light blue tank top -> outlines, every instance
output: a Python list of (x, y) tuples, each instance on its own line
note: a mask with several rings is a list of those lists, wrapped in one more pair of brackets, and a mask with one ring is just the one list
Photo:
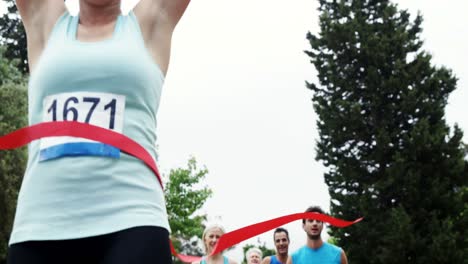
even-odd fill
[[(223, 264), (229, 264), (229, 261), (227, 257), (225, 256), (223, 256)], [(206, 259), (203, 258), (201, 262), (199, 263), (202, 264), (207, 264)]]
[(320, 248), (316, 249), (312, 249), (306, 246), (302, 247), (291, 255), (293, 264), (341, 264), (341, 255), (342, 249), (334, 245), (324, 242)]
[[(18, 200), (18, 204), (10, 244), (33, 240), (49, 240), (72, 239), (100, 235), (138, 226), (158, 226), (169, 229), (163, 191), (155, 175), (142, 162), (111, 147), (95, 142), (90, 142), (62, 137), (32, 142), (28, 149), (29, 158)], [(76, 39), (79, 18), (71, 16), (67, 11), (56, 23), (46, 46), (30, 78), (29, 85), (29, 125), (48, 121), (75, 120), (101, 126), (124, 134), (140, 144), (156, 159), (156, 114), (158, 109), (164, 77), (145, 47), (137, 19), (132, 12), (127, 16), (119, 15), (112, 38), (97, 42), (81, 42)]]

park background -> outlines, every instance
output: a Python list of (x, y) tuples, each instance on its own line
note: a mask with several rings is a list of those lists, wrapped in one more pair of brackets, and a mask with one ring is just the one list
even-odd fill
[[(236, 1), (204, 0), (191, 3), (174, 34), (170, 69), (167, 75), (159, 113), (158, 130), (159, 164), (161, 170), (167, 174), (171, 168), (184, 166), (190, 157), (195, 157), (199, 165), (205, 165), (209, 171), (203, 183), (214, 191), (199, 213), (208, 214), (208, 222), (222, 223), (228, 231), (283, 215), (303, 211), (308, 205), (319, 205), (329, 211), (330, 197), (323, 176), (325, 169), (321, 162), (315, 160), (315, 145), (319, 135), (316, 126), (317, 117), (312, 107), (312, 92), (305, 87), (305, 81), (317, 83), (316, 71), (303, 50), (311, 50), (305, 34), (309, 31), (315, 35), (318, 31), (318, 1), (304, 0), (279, 1), (275, 0), (240, 0)], [(458, 79), (457, 88), (449, 97), (446, 113), (447, 123), (452, 127), (456, 122), (464, 132), (468, 130), (468, 122), (466, 115), (468, 96), (468, 69), (466, 65), (468, 38), (466, 27), (468, 23), (468, 2), (461, 0), (442, 1), (428, 0), (393, 1), (401, 9), (407, 9), (414, 16), (419, 10), (424, 18), (422, 38), (424, 42), (423, 49), (433, 55), (432, 64), (451, 68)], [(273, 248), (271, 231), (243, 243), (226, 254), (240, 262), (242, 258), (242, 245), (260, 243)], [(306, 241), (299, 221), (284, 226), (290, 231), (291, 241), (290, 251), (297, 249)]]

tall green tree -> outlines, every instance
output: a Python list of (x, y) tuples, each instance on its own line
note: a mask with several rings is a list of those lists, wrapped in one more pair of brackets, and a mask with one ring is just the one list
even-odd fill
[(466, 225), (467, 217), (466, 213), (468, 169), (462, 141), (462, 131), (456, 126), (452, 129), (446, 123), (444, 116), (448, 97), (456, 87), (457, 80), (449, 69), (431, 65), (431, 55), (421, 49), (422, 16), (418, 14), (413, 20), (407, 10), (399, 10), (396, 5), (387, 0), (319, 0), (320, 33), (307, 35), (311, 48), (307, 53), (318, 72), (318, 83), (306, 83), (313, 92), (313, 104), (318, 117), (319, 139), (317, 143), (317, 159), (322, 161), (328, 169), (324, 176), (331, 198), (331, 214), (346, 219), (353, 219), (364, 215), (364, 222), (345, 229), (332, 229), (332, 234), (338, 244), (346, 250), (351, 263), (465, 263), (468, 256), (466, 239), (468, 235)]
[[(25, 147), (11, 151), (0, 151), (0, 264), (6, 263), (6, 253), (16, 206), (16, 201), (24, 170), (27, 156)], [(27, 93), (24, 85), (25, 81), (18, 69), (16, 68), (15, 63), (5, 58), (3, 55), (5, 48), (0, 45), (0, 136), (8, 133), (23, 127), (27, 124)]]
[(19, 60), (19, 64), (17, 66), (23, 74), (29, 72), (28, 64), (27, 51), (27, 41), (24, 27), (22, 23), (17, 9), (14, 0), (2, 0), (7, 6), (8, 11), (4, 14), (0, 14), (0, 45), (7, 47), (4, 56), (10, 60), (17, 59)]
[[(186, 168), (182, 168), (172, 169), (169, 174), (169, 180), (165, 187), (165, 195), (170, 226), (172, 231), (171, 236), (176, 250), (180, 253), (199, 256), (202, 256), (204, 252), (200, 242), (204, 228), (204, 223), (207, 219), (207, 215), (196, 212), (203, 206), (208, 198), (212, 195), (212, 191), (207, 186), (203, 186), (201, 182), (209, 171), (205, 168), (198, 168), (195, 158), (191, 158), (188, 163)], [(174, 263), (182, 263), (178, 259), (174, 259)]]

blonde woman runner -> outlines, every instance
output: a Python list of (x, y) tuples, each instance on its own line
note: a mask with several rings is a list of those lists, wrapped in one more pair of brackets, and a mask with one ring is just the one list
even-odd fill
[(191, 264), (237, 264), (237, 262), (223, 255), (222, 252), (211, 256), (209, 256), (214, 249), (220, 238), (225, 232), (224, 228), (220, 225), (214, 224), (215, 225), (210, 225), (206, 227), (203, 233), (202, 238), (203, 244), (205, 249), (206, 255), (200, 262), (195, 262)]

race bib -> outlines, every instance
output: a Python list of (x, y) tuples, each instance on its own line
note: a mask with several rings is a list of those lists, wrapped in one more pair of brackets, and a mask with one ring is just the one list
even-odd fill
[[(125, 96), (108, 93), (82, 92), (75, 92), (71, 93), (64, 93), (47, 96), (43, 102), (43, 122), (60, 121), (75, 121), (94, 125), (121, 133), (123, 129), (123, 121), (125, 105)], [(120, 158), (120, 150), (109, 145), (90, 140), (72, 137), (51, 137), (42, 139), (40, 143), (40, 155), (39, 160), (44, 161), (65, 156), (102, 156), (116, 158)]]

